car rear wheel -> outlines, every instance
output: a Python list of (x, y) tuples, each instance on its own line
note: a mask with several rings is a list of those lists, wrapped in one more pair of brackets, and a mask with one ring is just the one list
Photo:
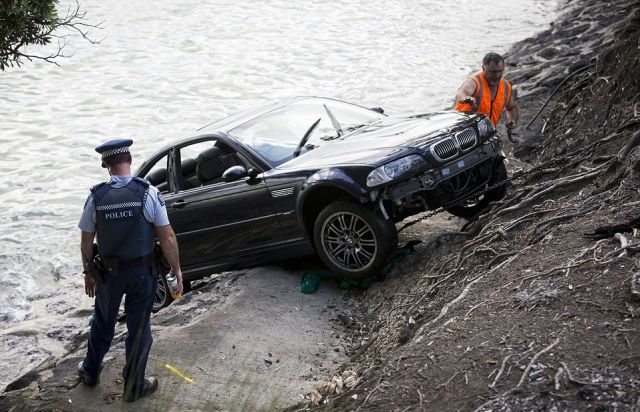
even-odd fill
[[(446, 208), (448, 212), (456, 216), (466, 219), (471, 219), (475, 217), (479, 214), (492, 202), (500, 200), (505, 196), (507, 184), (503, 184), (496, 187), (479, 197), (472, 198), (454, 206)], [(503, 160), (501, 160), (495, 164), (492, 176), (489, 182), (489, 186), (494, 185), (507, 179), (507, 172)]]
[(331, 270), (351, 278), (360, 278), (380, 274), (390, 255), (397, 245), (397, 233), (393, 222), (385, 219), (374, 211), (361, 205), (346, 201), (337, 201), (329, 205), (318, 215), (314, 227), (314, 239), (318, 255), (326, 266)]

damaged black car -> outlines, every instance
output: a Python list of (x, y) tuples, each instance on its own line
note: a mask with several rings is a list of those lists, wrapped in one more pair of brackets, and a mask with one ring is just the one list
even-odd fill
[[(412, 215), (441, 207), (458, 217), (473, 218), (491, 202), (504, 196), (504, 186), (491, 186), (507, 178), (500, 141), (490, 120), (485, 115), (441, 112), (406, 117), (388, 117), (378, 108), (371, 109), (327, 98), (300, 97), (244, 111), (205, 126), (194, 136), (169, 145), (153, 155), (140, 166), (136, 175), (147, 179), (163, 193), (171, 223), (177, 235), (185, 281), (192, 280), (220, 271), (253, 266), (267, 262), (316, 253), (329, 269), (345, 276), (359, 278), (379, 274), (397, 244), (396, 223)], [(156, 305), (165, 305), (170, 298), (165, 283), (160, 283)]]

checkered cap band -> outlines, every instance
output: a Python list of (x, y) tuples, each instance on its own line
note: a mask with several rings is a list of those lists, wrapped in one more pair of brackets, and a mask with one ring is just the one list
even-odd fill
[(109, 150), (102, 152), (102, 159), (104, 159), (110, 156), (117, 155), (115, 154), (125, 153), (129, 152), (129, 148), (127, 145), (126, 147), (122, 147), (114, 149)]

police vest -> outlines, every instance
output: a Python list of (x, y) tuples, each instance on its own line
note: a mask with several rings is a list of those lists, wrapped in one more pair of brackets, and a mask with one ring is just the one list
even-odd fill
[(114, 188), (105, 183), (99, 184), (91, 189), (94, 197), (96, 216), (96, 223), (99, 252), (101, 256), (116, 257), (122, 260), (127, 260), (149, 255), (153, 250), (155, 243), (153, 225), (144, 218), (144, 206), (148, 192), (149, 183), (142, 179), (135, 177), (125, 186), (120, 188)]
[[(502, 112), (510, 102), (512, 91), (512, 87), (509, 81), (505, 79), (501, 79), (495, 97), (492, 99), (489, 86), (483, 73), (481, 72), (470, 78), (476, 83), (476, 88), (472, 97), (476, 98), (477, 106), (476, 112), (484, 114), (488, 116), (496, 127), (501, 117)], [(468, 112), (473, 110), (472, 104), (457, 102), (455, 108), (458, 111)]]

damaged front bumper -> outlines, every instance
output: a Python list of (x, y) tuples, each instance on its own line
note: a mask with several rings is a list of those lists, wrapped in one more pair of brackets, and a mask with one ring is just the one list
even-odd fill
[[(502, 157), (499, 142), (492, 140), (469, 153), (437, 168), (433, 168), (419, 175), (388, 187), (383, 196), (397, 205), (402, 204), (404, 199), (415, 193), (434, 190), (444, 182), (454, 179), (459, 175), (465, 172), (473, 170), (489, 160), (495, 160)], [(484, 184), (488, 181), (490, 174), (485, 181), (476, 181), (469, 187), (464, 187), (456, 197), (462, 197), (467, 196), (475, 192)]]

